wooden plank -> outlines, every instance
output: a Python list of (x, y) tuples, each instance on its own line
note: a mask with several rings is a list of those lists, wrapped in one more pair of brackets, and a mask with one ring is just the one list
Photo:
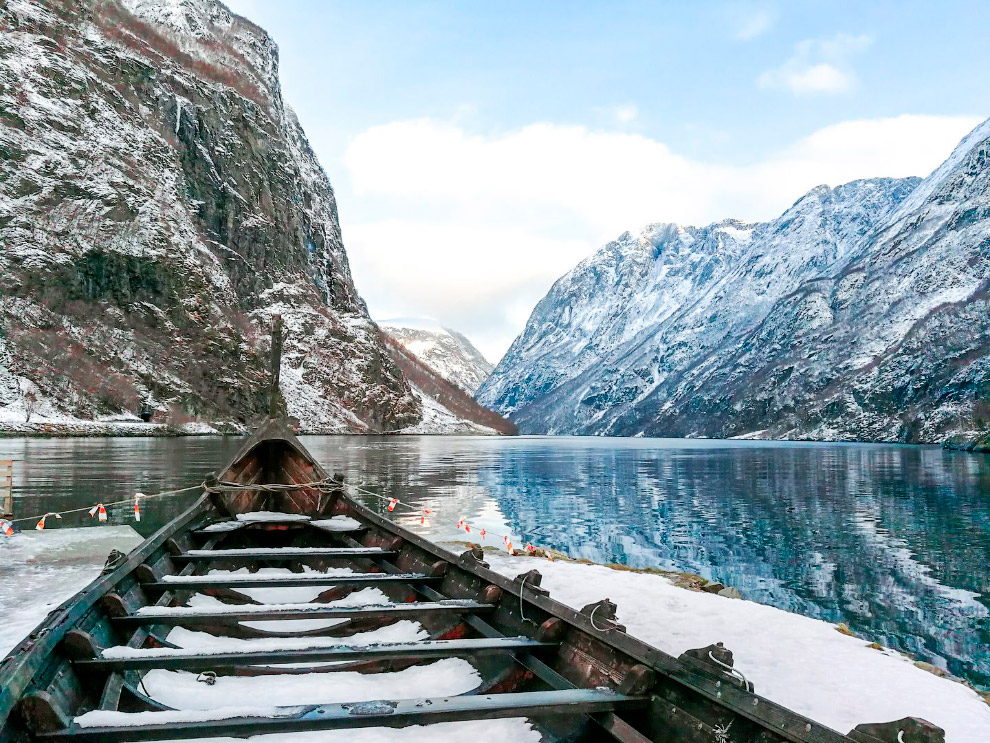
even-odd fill
[(270, 608), (263, 604), (238, 606), (232, 605), (211, 611), (203, 611), (193, 607), (145, 607), (138, 613), (110, 619), (113, 623), (125, 626), (154, 624), (173, 625), (188, 625), (296, 619), (344, 619), (378, 617), (398, 618), (435, 613), (469, 613), (491, 611), (495, 606), (475, 601), (455, 600), (434, 601), (365, 606), (339, 607), (315, 604), (284, 605), (280, 607)]
[(246, 575), (222, 576), (165, 576), (157, 582), (141, 584), (143, 588), (155, 590), (218, 589), (222, 588), (323, 586), (352, 585), (366, 586), (391, 583), (422, 583), (443, 581), (443, 576), (429, 576), (418, 573), (361, 573), (346, 575), (329, 575), (314, 573), (301, 573), (285, 575)]
[[(275, 733), (384, 727), (394, 728), (467, 720), (592, 714), (643, 708), (648, 703), (645, 698), (620, 695), (606, 690), (573, 689), (561, 691), (547, 691), (486, 695), (468, 695), (430, 699), (384, 700), (358, 703), (313, 705), (298, 713), (298, 707), (276, 708), (275, 716), (173, 722), (135, 726), (80, 727), (74, 723), (67, 729), (35, 736), (38, 740), (91, 742), (150, 741), (229, 736), (242, 737)], [(149, 719), (156, 713), (148, 713)]]
[(13, 460), (0, 460), (0, 516), (13, 516), (13, 511), (12, 489), (13, 475)]
[[(522, 652), (515, 656), (516, 662), (555, 691), (577, 689), (575, 685), (551, 667), (528, 652)], [(588, 718), (619, 743), (650, 743), (648, 739), (612, 711), (602, 715)], [(469, 616), (462, 618), (466, 624), (485, 638), (494, 639), (504, 638), (506, 636), (479, 616)], [(421, 596), (433, 601), (447, 598), (444, 594), (426, 585), (414, 586), (414, 590)], [(375, 561), (375, 565), (389, 573), (397, 572), (400, 568), (385, 561)], [(342, 541), (346, 544), (357, 544), (352, 538), (343, 537)], [(453, 567), (457, 566), (453, 563), (449, 563)]]
[(118, 707), (124, 683), (123, 675), (119, 673), (112, 673), (107, 680), (103, 690), (99, 704), (98, 709), (116, 711)]
[(368, 646), (337, 646), (296, 650), (262, 651), (244, 651), (201, 654), (185, 651), (164, 651), (160, 649), (151, 649), (133, 653), (123, 657), (83, 659), (73, 662), (77, 668), (116, 671), (150, 669), (185, 670), (205, 670), (228, 669), (249, 665), (273, 665), (296, 663), (406, 659), (429, 659), (468, 655), (472, 656), (535, 650), (555, 646), (555, 643), (543, 643), (524, 637), (507, 638), (480, 638), (399, 643), (385, 643)]
[(189, 550), (173, 556), (173, 560), (198, 561), (257, 561), (262, 560), (283, 562), (314, 558), (331, 559), (366, 557), (393, 557), (397, 555), (396, 550), (386, 550), (376, 547), (352, 548), (257, 548), (206, 550)]

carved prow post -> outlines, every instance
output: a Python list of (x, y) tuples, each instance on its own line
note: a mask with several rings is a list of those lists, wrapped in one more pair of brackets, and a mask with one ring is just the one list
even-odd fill
[(271, 380), (269, 417), (274, 418), (284, 417), (284, 404), (280, 389), (280, 370), (283, 345), (283, 321), (280, 315), (273, 315), (271, 338)]

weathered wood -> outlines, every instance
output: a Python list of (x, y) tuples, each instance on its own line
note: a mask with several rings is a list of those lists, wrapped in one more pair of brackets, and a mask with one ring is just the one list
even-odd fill
[[(596, 612), (592, 626), (590, 613), (581, 613), (550, 598), (527, 593), (525, 600), (528, 605), (564, 619), (573, 630), (592, 633), (601, 641), (610, 645), (617, 651), (654, 668), (662, 679), (674, 684), (707, 703), (731, 710), (740, 717), (758, 724), (767, 730), (771, 741), (779, 739), (799, 743), (849, 743), (846, 736), (795, 713), (773, 702), (731, 685), (726, 685), (709, 675), (703, 675), (672, 656), (654, 648), (623, 632), (613, 631), (603, 633), (595, 628), (603, 626)], [(345, 505), (361, 520), (393, 529), (404, 536), (407, 544), (412, 545), (428, 554), (456, 563), (456, 557), (428, 540), (395, 524), (391, 524), (372, 510), (348, 497)], [(517, 585), (513, 580), (494, 571), (478, 567), (457, 566), (464, 570), (470, 570), (480, 577), (511, 592)], [(560, 674), (545, 666), (536, 675), (542, 679)], [(432, 589), (425, 586), (418, 590), (425, 598), (431, 598)], [(477, 630), (474, 622), (484, 622), (479, 617), (469, 617), (472, 628)]]
[(394, 557), (398, 552), (377, 547), (359, 547), (357, 548), (325, 548), (291, 549), (268, 548), (248, 549), (189, 550), (173, 555), (173, 560), (205, 562), (215, 561), (248, 562), (267, 561), (290, 562), (301, 562), (315, 558), (322, 559), (351, 559), (361, 557)]
[(269, 400), (269, 416), (274, 419), (284, 417), (284, 404), (280, 390), (280, 369), (284, 338), (283, 333), (283, 321), (281, 315), (275, 314), (272, 318), (271, 343), (271, 380)]
[(13, 479), (13, 460), (0, 460), (0, 517), (6, 516), (8, 517), (13, 516), (13, 501), (12, 497)]
[(147, 590), (194, 590), (255, 587), (259, 588), (272, 587), (327, 586), (345, 585), (350, 586), (369, 586), (387, 583), (436, 583), (443, 578), (413, 573), (401, 573), (392, 575), (384, 573), (360, 573), (348, 575), (316, 575), (312, 573), (266, 576), (262, 579), (242, 575), (226, 576), (193, 576), (180, 578), (171, 576), (166, 576), (152, 583), (142, 583), (141, 587)]
[(62, 653), (71, 659), (76, 660), (98, 658), (102, 649), (99, 644), (90, 633), (77, 629), (73, 629), (66, 632), (61, 647)]
[(751, 692), (755, 690), (754, 685), (744, 677), (742, 673), (734, 670), (734, 654), (720, 642), (702, 648), (690, 649), (681, 654), (678, 659), (695, 665), (702, 671), (712, 674), (717, 678), (724, 679)]
[(35, 735), (41, 735), (63, 729), (71, 724), (71, 717), (60, 705), (48, 691), (38, 691), (24, 696), (19, 702), (18, 708), (27, 728)]
[(599, 632), (608, 632), (612, 631), (625, 632), (625, 626), (620, 624), (616, 621), (617, 611), (617, 606), (607, 598), (603, 600), (587, 605), (580, 610), (580, 613), (588, 616), (593, 629)]
[(234, 605), (229, 611), (204, 611), (191, 607), (148, 607), (144, 612), (111, 618), (112, 622), (121, 626), (136, 626), (153, 624), (172, 625), (188, 625), (221, 624), (246, 621), (313, 619), (342, 619), (376, 617), (400, 618), (435, 613), (452, 613), (463, 614), (490, 611), (494, 607), (477, 601), (444, 600), (431, 602), (345, 607), (302, 604), (287, 608), (275, 608), (252, 611)]
[(557, 617), (551, 617), (542, 623), (537, 629), (535, 633), (535, 637), (540, 640), (548, 642), (554, 642), (560, 639), (566, 630), (567, 626), (563, 620)]
[[(529, 653), (520, 653), (515, 657), (523, 674), (538, 678), (553, 690), (572, 690), (577, 687), (546, 663)], [(614, 713), (607, 713), (602, 719), (594, 718), (594, 722), (598, 724), (622, 743), (643, 743), (634, 736), (624, 738), (619, 735), (625, 732), (629, 726), (619, 718), (613, 720), (609, 717), (615, 717)], [(485, 638), (501, 638), (505, 636), (479, 616), (463, 616), (464, 623)], [(441, 600), (446, 596), (426, 585), (415, 587), (417, 593), (428, 600)], [(556, 637), (563, 633), (563, 629), (553, 623), (553, 617), (545, 622), (547, 634)], [(385, 572), (395, 572), (400, 569), (386, 561), (376, 561), (376, 565)], [(536, 637), (545, 642), (551, 642), (550, 637)], [(354, 543), (346, 536), (343, 541), (347, 543)], [(537, 629), (543, 629), (543, 624)]]
[(873, 723), (857, 725), (847, 736), (857, 743), (945, 743), (945, 730), (923, 719), (912, 717), (908, 717), (895, 721), (884, 723)]
[(74, 663), (74, 667), (116, 671), (152, 669), (183, 670), (217, 670), (255, 664), (276, 664), (398, 659), (413, 658), (419, 660), (459, 656), (470, 656), (538, 650), (553, 647), (553, 643), (543, 643), (524, 637), (508, 638), (480, 638), (453, 640), (437, 640), (403, 643), (386, 643), (370, 646), (340, 646), (299, 650), (244, 652), (227, 652), (206, 654), (178, 651), (165, 653), (155, 649), (119, 657), (98, 657), (80, 660)]
[(101, 710), (108, 710), (113, 711), (118, 709), (121, 695), (123, 689), (124, 681), (123, 675), (118, 673), (111, 673), (107, 679), (103, 690), (98, 708)]
[(147, 741), (226, 736), (245, 736), (287, 732), (351, 729), (371, 727), (399, 727), (457, 721), (514, 717), (534, 717), (600, 713), (643, 708), (648, 700), (600, 690), (575, 689), (571, 690), (485, 695), (469, 695), (444, 698), (399, 700), (309, 706), (302, 713), (291, 714), (296, 708), (289, 708), (273, 717), (244, 717), (205, 721), (164, 723), (155, 725), (81, 728), (75, 725), (39, 736), (42, 740), (90, 742)]

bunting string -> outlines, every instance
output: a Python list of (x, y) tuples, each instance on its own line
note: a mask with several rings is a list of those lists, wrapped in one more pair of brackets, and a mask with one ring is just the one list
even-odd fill
[(36, 522), (35, 530), (43, 531), (46, 527), (47, 518), (52, 517), (62, 520), (63, 515), (86, 512), (91, 517), (97, 518), (99, 522), (108, 522), (108, 511), (110, 507), (133, 503), (135, 521), (141, 521), (140, 503), (141, 499), (170, 496), (206, 488), (203, 484), (193, 486), (151, 494), (137, 493), (133, 496), (123, 500), (64, 510), (57, 512), (48, 512), (38, 515), (7, 519), (0, 519), (0, 534), (10, 537), (15, 533), (13, 524), (32, 521)]
[[(127, 499), (36, 515), (9, 519), (0, 519), (0, 535), (11, 536), (15, 533), (13, 524), (32, 521), (36, 522), (35, 529), (41, 531), (46, 528), (46, 520), (51, 517), (61, 520), (64, 515), (85, 512), (103, 524), (109, 520), (108, 509), (113, 506), (132, 505), (135, 522), (141, 522), (141, 503), (144, 499), (171, 496), (201, 490), (208, 492), (221, 492), (229, 490), (263, 490), (271, 492), (283, 492), (288, 490), (308, 487), (312, 488), (327, 489), (340, 487), (340, 483), (333, 481), (320, 481), (311, 483), (298, 484), (250, 486), (233, 483), (202, 484), (151, 494), (137, 492)], [(422, 526), (431, 526), (430, 519), (436, 514), (435, 509), (426, 509), (404, 502), (397, 498), (382, 495), (373, 491), (345, 482), (344, 487), (375, 498), (384, 502), (389, 513), (393, 513), (398, 508), (416, 513)], [(507, 553), (514, 554), (513, 535), (500, 533), (472, 523), (462, 514), (456, 522), (456, 528), (472, 535), (477, 534), (482, 542), (486, 542), (489, 536), (500, 540)], [(530, 542), (525, 542), (524, 551), (532, 555), (538, 549)], [(549, 550), (541, 548), (549, 561), (553, 560)]]

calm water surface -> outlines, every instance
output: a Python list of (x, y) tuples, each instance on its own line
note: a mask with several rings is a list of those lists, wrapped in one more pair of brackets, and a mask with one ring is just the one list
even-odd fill
[[(454, 538), (459, 515), (494, 532), (510, 531), (522, 539), (596, 561), (688, 571), (738, 587), (748, 598), (832, 622), (847, 622), (858, 634), (940, 665), (986, 689), (990, 679), (990, 456), (919, 447), (629, 439), (428, 437), (304, 437), (304, 443), (328, 469), (345, 472), (349, 481), (437, 512), (431, 526), (421, 527), (418, 516), (390, 514), (432, 538)], [(235, 452), (243, 438), (186, 438), (182, 439), (0, 439), (0, 458), (15, 458), (15, 507), (20, 516), (128, 498), (136, 490), (151, 492), (193, 484)], [(141, 528), (147, 534), (192, 501), (184, 498), (145, 502)], [(72, 527), (93, 521), (86, 514), (66, 517), (61, 524)], [(131, 521), (129, 505), (110, 512), (114, 521)], [(366, 497), (368, 504), (384, 511), (383, 503)]]

